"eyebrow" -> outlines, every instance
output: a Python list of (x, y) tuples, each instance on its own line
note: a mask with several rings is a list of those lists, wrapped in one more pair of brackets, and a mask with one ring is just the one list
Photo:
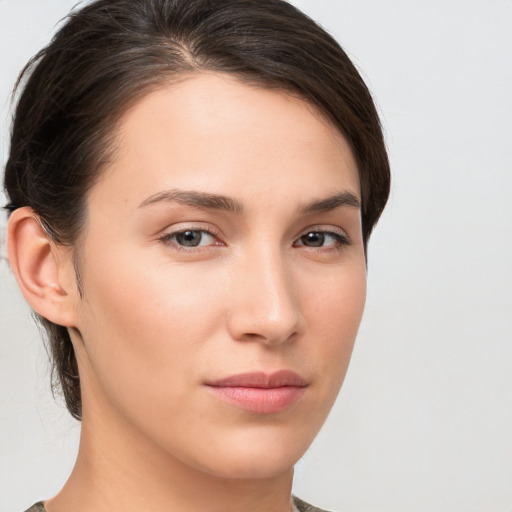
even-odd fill
[(313, 201), (307, 204), (302, 208), (302, 212), (305, 214), (319, 213), (331, 211), (341, 206), (349, 206), (357, 208), (362, 208), (359, 199), (352, 192), (344, 191), (324, 199)]
[[(138, 207), (143, 207), (160, 202), (177, 202), (182, 204), (199, 208), (226, 211), (238, 214), (242, 214), (244, 210), (242, 203), (235, 199), (226, 196), (195, 191), (187, 191), (172, 189), (154, 194), (145, 199)], [(351, 206), (357, 208), (361, 208), (359, 199), (351, 192), (347, 191), (342, 192), (326, 198), (310, 202), (301, 208), (301, 213), (306, 214), (320, 213), (333, 210), (341, 206)]]
[(238, 201), (226, 196), (194, 191), (185, 191), (173, 189), (157, 193), (150, 196), (141, 203), (139, 207), (143, 207), (163, 201), (177, 202), (182, 204), (199, 208), (226, 211), (241, 214), (243, 211), (243, 205)]

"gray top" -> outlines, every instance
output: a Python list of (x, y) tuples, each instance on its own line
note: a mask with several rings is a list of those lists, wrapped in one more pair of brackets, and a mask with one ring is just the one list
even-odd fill
[[(292, 497), (292, 504), (293, 508), (292, 512), (328, 512), (324, 510), (314, 507), (295, 497)], [(24, 512), (46, 512), (46, 509), (44, 507), (43, 502), (38, 502)]]
[(26, 512), (46, 512), (46, 510), (44, 507), (43, 502), (38, 502), (28, 509)]
[(294, 509), (292, 512), (329, 512), (327, 511), (313, 506), (305, 502), (294, 496), (292, 496), (292, 505)]

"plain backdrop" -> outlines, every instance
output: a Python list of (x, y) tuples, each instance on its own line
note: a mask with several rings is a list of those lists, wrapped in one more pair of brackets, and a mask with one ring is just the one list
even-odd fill
[[(444, 512), (511, 512), (512, 508), (512, 0), (299, 0), (294, 2), (331, 32), (354, 60), (372, 90), (382, 116), (393, 172), (392, 195), (387, 209), (371, 241), (369, 256), (369, 290), (367, 308), (347, 378), (337, 403), (319, 437), (296, 468), (295, 493), (318, 506), (346, 512)], [(72, 467), (79, 433), (79, 424), (69, 419), (61, 400), (55, 401), (50, 394), (47, 358), (29, 312), (3, 258), (0, 262), (0, 511), (20, 512), (37, 500), (56, 494)], [(51, 36), (56, 24), (77, 0), (0, 0), (0, 159), (3, 165), (7, 152), (10, 89), (21, 67)], [(0, 229), (6, 224), (2, 213)]]

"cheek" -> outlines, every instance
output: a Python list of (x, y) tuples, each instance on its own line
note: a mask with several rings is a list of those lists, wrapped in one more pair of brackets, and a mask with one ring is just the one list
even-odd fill
[(326, 272), (318, 287), (309, 286), (310, 290), (308, 295), (313, 299), (309, 308), (313, 317), (312, 322), (316, 316), (320, 323), (319, 328), (323, 328), (335, 338), (337, 332), (341, 338), (355, 338), (364, 308), (366, 296), (366, 269), (363, 262), (355, 261), (351, 264), (330, 273)]
[(314, 326), (313, 338), (310, 342), (310, 349), (317, 352), (315, 360), (319, 361), (320, 369), (320, 374), (326, 376), (326, 384), (332, 388), (332, 392), (336, 394), (344, 379), (364, 309), (366, 294), (366, 270), (364, 263), (360, 265), (355, 265), (342, 274), (327, 280), (326, 285), (311, 297), (315, 304), (311, 308), (310, 325)]
[[(170, 341), (170, 334), (178, 332), (177, 339), (183, 339), (197, 330), (202, 325), (196, 321), (199, 311), (205, 324), (214, 313), (215, 297), (213, 293), (217, 288), (204, 282), (208, 276), (208, 272), (188, 272), (162, 264), (143, 266), (136, 259), (132, 261), (126, 258), (117, 260), (111, 266), (104, 261), (97, 261), (89, 266), (92, 272), (87, 278), (86, 298), (93, 316), (92, 321), (105, 328), (119, 333), (118, 337), (125, 343), (151, 338), (151, 343), (167, 345)], [(192, 335), (188, 340), (195, 342)], [(148, 348), (145, 341), (144, 346)]]
[(219, 288), (209, 286), (195, 274), (186, 273), (161, 265), (143, 269), (139, 262), (129, 260), (124, 257), (110, 263), (104, 259), (90, 260), (89, 273), (84, 275), (85, 297), (81, 330), (85, 341), (89, 363), (102, 389), (119, 403), (128, 401), (134, 405), (150, 398), (155, 404), (162, 400), (172, 407), (169, 396), (178, 396), (197, 372), (196, 367), (200, 362), (194, 355), (214, 333), (219, 324), (219, 314), (215, 305), (220, 303), (208, 290)]

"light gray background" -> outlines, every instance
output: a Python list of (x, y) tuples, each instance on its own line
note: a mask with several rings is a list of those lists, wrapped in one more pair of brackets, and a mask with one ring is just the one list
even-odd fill
[[(391, 200), (370, 245), (369, 292), (366, 313), (344, 388), (326, 426), (297, 469), (295, 492), (313, 503), (330, 509), (351, 512), (452, 511), (477, 512), (512, 512), (512, 14), (512, 0), (298, 0), (294, 2), (335, 35), (355, 61), (377, 99), (387, 137), (394, 178)], [(61, 402), (54, 403), (49, 391), (46, 357), (28, 310), (16, 288), (5, 261), (0, 262), (0, 511), (19, 512), (38, 499), (49, 497), (60, 488), (72, 466), (80, 427), (68, 418)], [(1, 162), (6, 162), (8, 94), (19, 69), (50, 38), (56, 22), (74, 5), (75, 0), (0, 0), (0, 46)]]

